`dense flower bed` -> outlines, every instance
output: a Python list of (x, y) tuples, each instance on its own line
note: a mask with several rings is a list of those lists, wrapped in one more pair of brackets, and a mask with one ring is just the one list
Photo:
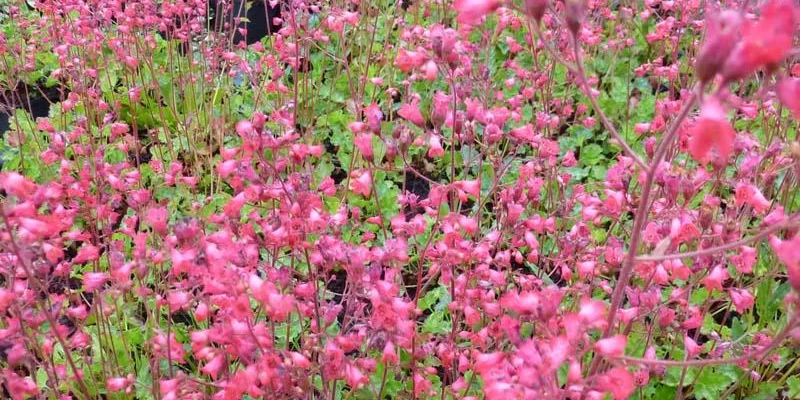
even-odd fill
[(694, 0), (598, 1), (404, 0), (307, 2), (300, 0), (135, 0), (0, 0), (0, 97), (8, 122), (0, 149), (0, 315), (0, 382), (4, 399), (555, 399), (800, 398), (798, 367), (800, 264), (799, 164), (800, 70), (797, 27), (800, 8), (791, 0), (704, 2)]

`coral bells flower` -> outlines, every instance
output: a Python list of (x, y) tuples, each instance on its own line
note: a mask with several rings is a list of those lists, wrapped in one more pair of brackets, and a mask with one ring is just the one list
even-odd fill
[(356, 147), (361, 153), (364, 158), (369, 161), (374, 161), (374, 153), (372, 145), (373, 137), (373, 133), (360, 133), (355, 136), (354, 143)]
[(703, 345), (698, 345), (693, 339), (688, 336), (684, 336), (684, 348), (687, 358), (693, 358), (700, 354), (703, 350)]
[(87, 292), (92, 292), (101, 288), (106, 282), (108, 277), (105, 273), (85, 273), (83, 279), (84, 290)]
[(124, 391), (129, 394), (131, 393), (133, 388), (132, 385), (135, 380), (133, 375), (130, 374), (126, 377), (114, 377), (106, 379), (107, 389), (111, 392), (115, 392)]
[(740, 79), (745, 77), (763, 67), (771, 70), (787, 56), (792, 47), (795, 25), (795, 17), (796, 7), (791, 0), (771, 0), (764, 8), (758, 22), (745, 24), (742, 29), (742, 38), (732, 50), (721, 70), (721, 75), (728, 81)]
[(722, 284), (729, 278), (729, 274), (726, 268), (718, 265), (719, 266), (714, 267), (711, 271), (706, 277), (701, 280), (701, 282), (709, 291), (716, 290), (722, 291)]
[(502, 2), (498, 0), (455, 0), (454, 7), (458, 13), (457, 22), (464, 24), (470, 24), (479, 22), (482, 17), (493, 12), (502, 5)]
[(783, 104), (792, 111), (795, 118), (800, 119), (800, 79), (796, 78), (790, 78), (786, 77), (780, 81), (777, 86), (777, 93), (778, 97)]
[(742, 20), (740, 12), (732, 10), (726, 10), (716, 16), (708, 21), (705, 41), (698, 55), (694, 66), (697, 73), (698, 79), (702, 82), (710, 81), (719, 71), (725, 62), (734, 46), (738, 43), (740, 28)]
[(729, 294), (730, 292), (731, 299), (737, 312), (743, 313), (752, 308), (754, 304), (754, 297), (748, 290), (744, 289), (730, 289)]
[(408, 73), (417, 68), (423, 65), (426, 60), (426, 54), (422, 51), (409, 51), (401, 48), (398, 52), (395, 58), (395, 66), (403, 72)]
[(691, 137), (689, 143), (689, 152), (696, 160), (703, 164), (707, 163), (712, 149), (716, 151), (720, 158), (725, 159), (732, 153), (736, 134), (726, 117), (725, 112), (718, 100), (711, 98), (704, 103), (701, 110), (700, 116), (691, 130)]
[(365, 197), (369, 197), (371, 190), (371, 175), (370, 171), (365, 169), (366, 170), (356, 170), (351, 173), (350, 186), (350, 190), (354, 193), (363, 195)]
[(419, 127), (425, 127), (425, 119), (420, 110), (418, 104), (413, 103), (411, 104), (406, 104), (402, 105), (398, 111), (398, 115), (403, 118), (411, 122)]
[(800, 234), (797, 234), (790, 240), (783, 241), (774, 236), (770, 237), (770, 243), (781, 262), (786, 266), (789, 283), (796, 292), (800, 292)]
[(736, 186), (735, 195), (736, 205), (739, 206), (746, 204), (752, 206), (757, 213), (764, 213), (771, 206), (771, 202), (765, 198), (761, 191), (755, 185), (741, 183)]
[(617, 335), (604, 339), (602, 339), (595, 343), (594, 348), (599, 354), (606, 356), (616, 357), (624, 355), (624, 351), (626, 346), (627, 338), (623, 335)]
[(635, 390), (635, 383), (633, 375), (628, 372), (624, 367), (616, 367), (601, 376), (598, 382), (599, 387), (602, 391), (611, 393), (613, 399), (620, 400), (629, 398)]

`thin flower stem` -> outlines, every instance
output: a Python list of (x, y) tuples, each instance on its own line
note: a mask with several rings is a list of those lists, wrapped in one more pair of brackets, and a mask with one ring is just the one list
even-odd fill
[(732, 242), (709, 248), (688, 252), (659, 255), (655, 254), (636, 257), (636, 262), (653, 262), (683, 258), (690, 258), (713, 254), (719, 252), (737, 248), (743, 245), (760, 240), (775, 232), (800, 225), (800, 218), (793, 218), (785, 222), (768, 227), (755, 235)]
[(765, 355), (780, 346), (781, 343), (790, 336), (792, 330), (796, 328), (800, 319), (799, 315), (794, 315), (787, 325), (778, 335), (774, 337), (771, 343), (765, 347), (747, 355), (731, 358), (703, 359), (681, 361), (648, 359), (636, 357), (623, 356), (609, 357), (613, 359), (641, 365), (661, 366), (672, 367), (696, 367), (718, 365), (735, 364), (752, 360)]
[[(602, 337), (608, 337), (613, 330), (617, 312), (621, 305), (625, 289), (629, 283), (636, 259), (636, 255), (641, 240), (650, 206), (650, 198), (653, 192), (653, 185), (655, 181), (655, 176), (659, 166), (665, 157), (671, 144), (677, 135), (678, 129), (696, 103), (697, 93), (702, 91), (702, 85), (698, 84), (692, 92), (691, 97), (687, 100), (679, 114), (665, 134), (661, 143), (655, 153), (647, 173), (640, 202), (635, 214), (630, 245), (613, 291), (607, 318), (605, 331)], [(589, 370), (591, 375), (599, 366), (601, 358), (597, 357), (593, 361)]]

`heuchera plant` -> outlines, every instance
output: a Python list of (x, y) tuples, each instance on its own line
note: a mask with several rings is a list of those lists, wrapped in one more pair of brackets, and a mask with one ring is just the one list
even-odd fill
[[(705, 2), (694, 0), (599, 1), (593, 0), (416, 0), (336, 1), (270, 0), (271, 22), (281, 30), (250, 45), (234, 39), (256, 28), (227, 17), (234, 7), (256, 7), (252, 2), (189, 0), (36, 0), (32, 5), (0, 0), (0, 89), (12, 122), (0, 148), (0, 315), (0, 386), (3, 398), (20, 399), (627, 399), (799, 398), (800, 284), (800, 145), (796, 134), (800, 112), (800, 67), (797, 35), (800, 7), (792, 0)], [(25, 110), (23, 87), (49, 88), (61, 93), (48, 118), (33, 120)]]

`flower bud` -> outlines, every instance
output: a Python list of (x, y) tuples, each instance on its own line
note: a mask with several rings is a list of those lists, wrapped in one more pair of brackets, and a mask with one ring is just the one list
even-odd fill
[(576, 36), (583, 22), (585, 16), (586, 0), (566, 0), (565, 7), (565, 18), (567, 27), (572, 34)]
[(742, 21), (741, 16), (738, 12), (731, 10), (726, 10), (721, 13), (710, 21), (705, 41), (696, 59), (694, 67), (699, 80), (704, 83), (710, 81), (720, 70), (728, 58), (732, 50), (739, 40), (739, 27)]
[(543, 17), (543, 16), (548, 5), (548, 0), (525, 0), (524, 5), (524, 10), (526, 14), (530, 17), (537, 23), (539, 23)]

